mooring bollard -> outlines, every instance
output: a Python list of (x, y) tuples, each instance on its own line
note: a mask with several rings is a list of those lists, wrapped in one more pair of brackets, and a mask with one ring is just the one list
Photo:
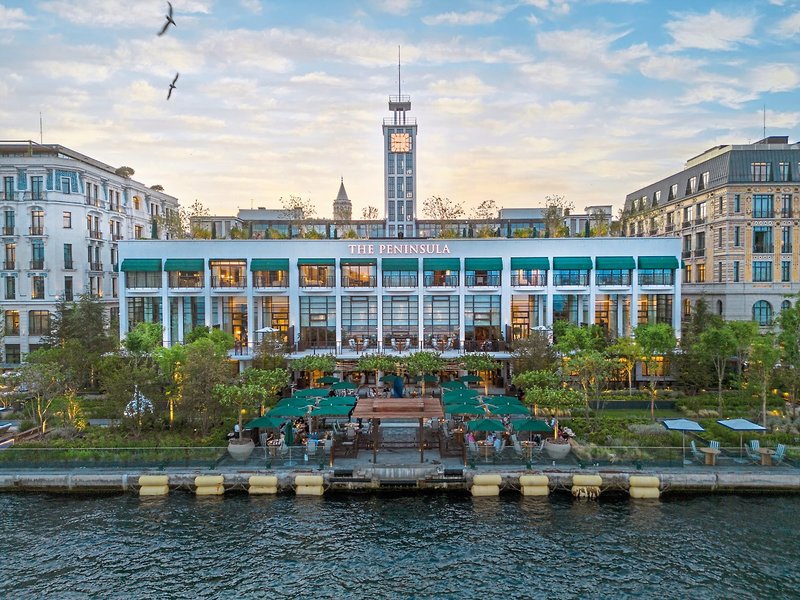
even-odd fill
[(549, 495), (549, 478), (545, 475), (522, 475), (520, 478), (521, 491), (523, 496), (545, 496)]
[(660, 479), (655, 476), (638, 476), (634, 475), (629, 477), (629, 493), (631, 498), (644, 499), (660, 499)]

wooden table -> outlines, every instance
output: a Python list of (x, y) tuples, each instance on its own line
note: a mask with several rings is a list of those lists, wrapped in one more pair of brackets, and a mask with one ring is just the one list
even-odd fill
[(720, 450), (716, 448), (707, 447), (703, 447), (698, 449), (705, 454), (705, 465), (712, 466), (716, 465), (716, 457), (720, 454)]
[(759, 448), (758, 451), (761, 455), (761, 466), (772, 466), (773, 464), (772, 457), (775, 453), (774, 449), (766, 448)]

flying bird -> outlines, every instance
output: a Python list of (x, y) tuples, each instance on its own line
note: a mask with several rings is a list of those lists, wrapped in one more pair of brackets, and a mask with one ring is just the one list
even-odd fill
[(177, 26), (173, 18), (173, 8), (171, 3), (167, 1), (168, 7), (168, 13), (169, 14), (165, 15), (166, 21), (164, 25), (158, 34), (159, 37), (164, 34), (167, 30), (170, 25)]
[(167, 98), (167, 100), (169, 100), (173, 91), (176, 87), (175, 83), (176, 83), (179, 77), (179, 73), (176, 73), (176, 74), (169, 87)]

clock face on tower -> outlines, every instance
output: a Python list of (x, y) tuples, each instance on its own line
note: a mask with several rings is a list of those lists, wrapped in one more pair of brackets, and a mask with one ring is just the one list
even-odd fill
[(411, 151), (411, 136), (407, 133), (392, 133), (390, 139), (390, 151), (394, 153), (403, 153)]

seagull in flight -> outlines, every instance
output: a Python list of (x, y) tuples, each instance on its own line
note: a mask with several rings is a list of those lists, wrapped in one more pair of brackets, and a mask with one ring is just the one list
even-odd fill
[(164, 34), (167, 30), (170, 25), (177, 26), (173, 18), (173, 8), (171, 3), (167, 1), (168, 7), (168, 13), (169, 14), (165, 15), (166, 21), (164, 25), (158, 34), (159, 37)]
[(173, 91), (176, 87), (175, 83), (176, 83), (179, 77), (179, 73), (176, 73), (176, 74), (169, 87), (167, 98), (167, 100), (169, 100)]

